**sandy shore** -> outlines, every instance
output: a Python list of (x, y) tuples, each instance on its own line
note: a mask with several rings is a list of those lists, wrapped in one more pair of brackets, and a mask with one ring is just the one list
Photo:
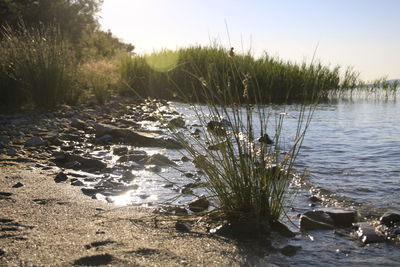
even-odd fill
[[(199, 265), (212, 266), (234, 266), (246, 264), (245, 257), (238, 246), (232, 241), (218, 237), (213, 237), (194, 230), (190, 233), (181, 233), (176, 230), (172, 221), (158, 218), (155, 224), (155, 215), (148, 211), (132, 207), (120, 207), (97, 200), (93, 200), (81, 193), (79, 188), (71, 186), (66, 183), (55, 183), (54, 178), (58, 171), (34, 169), (25, 163), (10, 163), (2, 162), (0, 168), (0, 266), (95, 266), (99, 265), (122, 266), (180, 266), (184, 265), (193, 266)], [(22, 183), (23, 187), (13, 188), (16, 183)]]

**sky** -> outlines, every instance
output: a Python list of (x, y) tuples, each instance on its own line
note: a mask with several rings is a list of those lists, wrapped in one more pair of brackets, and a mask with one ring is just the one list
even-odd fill
[(162, 49), (173, 49), (195, 45), (208, 45), (216, 43), (227, 48), (234, 47), (237, 53), (250, 51), (256, 57), (261, 57), (264, 53), (295, 62), (311, 62), (314, 54), (316, 59), (327, 65), (334, 66), (352, 67), (360, 73), (360, 77), (367, 81), (383, 77), (390, 79), (400, 78), (400, 0), (229, 0), (104, 0), (103, 7), (99, 15), (102, 29), (111, 31), (114, 35), (122, 40), (134, 44), (136, 53), (148, 53)]

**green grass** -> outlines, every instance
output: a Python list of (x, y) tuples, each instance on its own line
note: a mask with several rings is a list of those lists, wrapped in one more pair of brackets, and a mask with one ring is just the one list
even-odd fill
[[(275, 115), (271, 106), (263, 104), (261, 88), (254, 88), (251, 96), (249, 92), (251, 83), (260, 84), (249, 74), (243, 75), (240, 88), (218, 92), (219, 88), (228, 88), (233, 85), (219, 83), (213, 80), (219, 77), (236, 75), (240, 78), (241, 71), (234, 63), (227, 62), (228, 65), (224, 75), (214, 76), (208, 76), (210, 80), (200, 77), (196, 77), (202, 84), (201, 88), (196, 91), (196, 99), (202, 98), (206, 104), (204, 108), (192, 103), (192, 108), (204, 132), (198, 137), (193, 136), (186, 129), (171, 128), (173, 134), (193, 159), (195, 166), (204, 172), (210, 198), (223, 218), (233, 222), (251, 221), (264, 225), (271, 222), (280, 220), (285, 213), (286, 204), (293, 198), (288, 189), (295, 174), (293, 167), (316, 105), (301, 105), (298, 117), (297, 130), (290, 147), (282, 148), (283, 125), (285, 114)], [(268, 133), (272, 136), (274, 144), (261, 143), (258, 139)], [(210, 127), (210, 117), (217, 127)], [(209, 145), (216, 145), (218, 149), (210, 149)], [(224, 122), (222, 126), (219, 122)]]
[(27, 103), (32, 103), (38, 107), (54, 107), (61, 103), (75, 103), (78, 99), (80, 90), (78, 90), (76, 82), (76, 65), (74, 54), (67, 42), (65, 42), (59, 32), (55, 28), (49, 29), (29, 29), (22, 26), (19, 30), (3, 29), (2, 35), (4, 36), (0, 43), (0, 78), (2, 85), (0, 89), (1, 101), (6, 104), (23, 105)]
[(249, 100), (254, 102), (257, 94), (257, 98), (264, 103), (277, 103), (300, 102), (317, 98), (321, 100), (327, 100), (332, 94), (337, 95), (359, 87), (363, 84), (357, 73), (349, 69), (342, 71), (340, 67), (331, 68), (318, 62), (306, 63), (299, 64), (266, 55), (257, 59), (249, 54), (238, 54), (230, 58), (226, 49), (220, 47), (208, 47), (194, 46), (173, 51), (164, 50), (147, 55), (128, 55), (122, 59), (119, 67), (125, 93), (132, 88), (143, 97), (158, 97), (172, 99), (177, 96), (194, 101), (205, 101), (210, 97), (205, 95), (202, 89), (205, 80), (216, 92), (223, 91), (229, 91), (231, 95), (243, 91), (244, 86), (242, 82), (245, 76), (251, 77), (251, 81), (248, 85)]

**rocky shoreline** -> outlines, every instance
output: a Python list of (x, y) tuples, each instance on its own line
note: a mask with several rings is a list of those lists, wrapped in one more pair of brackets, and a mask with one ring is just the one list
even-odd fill
[[(0, 241), (0, 263), (6, 266), (35, 265), (59, 266), (109, 264), (124, 266), (128, 263), (157, 265), (163, 262), (169, 265), (202, 265), (208, 263), (212, 265), (239, 265), (248, 260), (249, 251), (243, 253), (237, 243), (219, 236), (225, 236), (229, 227), (223, 224), (211, 226), (207, 223), (196, 223), (184, 216), (191, 212), (205, 211), (209, 205), (206, 200), (199, 198), (180, 206), (163, 207), (162, 217), (132, 206), (116, 208), (106, 202), (113, 202), (113, 197), (138, 188), (132, 170), (160, 172), (164, 166), (180, 166), (191, 159), (184, 157), (171, 159), (160, 153), (149, 154), (135, 147), (147, 147), (165, 149), (179, 149), (181, 145), (166, 135), (168, 125), (187, 127), (181, 115), (169, 108), (166, 102), (153, 100), (139, 101), (116, 99), (104, 105), (90, 104), (75, 107), (63, 106), (53, 111), (33, 111), (0, 116), (0, 199), (2, 203), (0, 221), (2, 231)], [(309, 198), (311, 210), (298, 215), (300, 232), (331, 230), (338, 231), (348, 238), (367, 244), (378, 242), (400, 243), (400, 215), (394, 213), (382, 215), (379, 220), (364, 222), (359, 213), (354, 210), (322, 207), (323, 195), (313, 195)], [(194, 181), (180, 186), (178, 192), (185, 194), (205, 185), (198, 172), (188, 171), (182, 174)], [(287, 245), (279, 249), (269, 246), (269, 250), (278, 251), (287, 256), (293, 256), (300, 247)], [(272, 230), (288, 238), (297, 235), (283, 225), (271, 225)], [(159, 242), (163, 243), (169, 234), (177, 238), (162, 246), (169, 252), (158, 250)], [(84, 238), (74, 236), (79, 233), (95, 232)], [(49, 252), (52, 241), (60, 251)], [(214, 243), (212, 256), (207, 254), (210, 243)], [(93, 231), (100, 225), (105, 229), (116, 227), (118, 229)], [(151, 235), (140, 233), (135, 227), (147, 230)], [(63, 242), (69, 242), (69, 250), (63, 251)], [(151, 122), (158, 127), (147, 127), (144, 122)], [(127, 236), (136, 235), (142, 236), (128, 241)], [(75, 250), (71, 244), (80, 243), (79, 250)], [(173, 184), (165, 183), (165, 188), (174, 188)], [(96, 232), (106, 232), (105, 238)], [(34, 247), (40, 247), (39, 252), (34, 253)], [(170, 246), (176, 246), (172, 254)], [(74, 237), (67, 237), (71, 231)], [(153, 238), (157, 234), (163, 238)], [(152, 245), (147, 249), (146, 242)], [(210, 230), (218, 236), (209, 234)], [(125, 251), (130, 247), (130, 253)]]

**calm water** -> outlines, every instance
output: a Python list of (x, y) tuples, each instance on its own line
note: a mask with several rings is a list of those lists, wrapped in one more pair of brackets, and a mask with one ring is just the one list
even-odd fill
[[(386, 211), (400, 211), (400, 104), (395, 101), (367, 100), (359, 98), (352, 101), (339, 101), (333, 104), (321, 104), (316, 109), (310, 127), (307, 132), (297, 163), (298, 170), (307, 169), (310, 174), (306, 182), (311, 186), (330, 192), (339, 199), (344, 198), (359, 209), (368, 210), (371, 214), (378, 215)], [(276, 246), (288, 244), (299, 245), (303, 248), (293, 257), (287, 257), (277, 254), (254, 258), (250, 264), (264, 266), (271, 262), (280, 266), (319, 266), (323, 265), (334, 266), (341, 264), (345, 266), (373, 266), (377, 265), (397, 266), (400, 261), (400, 247), (385, 243), (363, 246), (345, 236), (335, 234), (331, 231), (316, 231), (304, 235), (300, 234), (293, 239), (277, 241)], [(184, 204), (194, 198), (191, 194), (180, 194), (186, 185), (204, 179), (197, 171), (191, 163), (182, 161), (183, 152), (179, 150), (139, 148), (133, 148), (146, 150), (149, 155), (159, 153), (166, 155), (178, 165), (174, 167), (163, 167), (158, 174), (139, 167), (131, 172), (137, 177), (133, 182), (136, 188), (118, 196), (110, 196), (108, 199), (119, 205), (127, 205), (132, 204), (150, 206), (155, 206), (172, 199), (174, 204)], [(299, 106), (295, 105), (269, 107), (272, 114), (286, 113), (284, 123), (283, 146), (292, 142), (293, 134), (296, 129)], [(294, 208), (289, 215), (294, 215), (313, 209), (308, 206), (309, 186), (300, 190), (293, 204)], [(171, 107), (182, 113), (191, 132), (197, 127), (190, 126), (199, 123), (188, 105), (172, 102)], [(142, 122), (146, 128), (154, 130), (160, 129), (159, 122)], [(105, 151), (104, 159), (115, 163), (116, 158)], [(116, 172), (106, 179), (119, 179), (122, 173)], [(203, 188), (191, 188), (195, 194), (205, 193)], [(269, 134), (273, 136), (275, 126), (271, 123)], [(293, 222), (298, 223), (297, 217), (293, 217)], [(182, 195), (177, 199), (173, 198)]]
[(354, 102), (342, 102), (332, 105), (320, 105), (315, 112), (310, 129), (307, 133), (302, 153), (298, 160), (310, 170), (312, 184), (320, 186), (337, 194), (345, 196), (359, 203), (373, 207), (380, 210), (400, 210), (400, 104), (392, 101), (388, 102), (360, 101)]
[[(322, 104), (318, 106), (313, 115), (312, 121), (306, 135), (298, 161), (297, 168), (302, 169), (306, 168), (310, 173), (309, 182), (313, 185), (330, 191), (334, 194), (343, 196), (356, 203), (368, 205), (380, 210), (400, 210), (400, 104), (395, 101), (356, 100), (350, 101), (340, 101), (334, 104)], [(297, 116), (300, 106), (294, 105), (276, 107), (270, 111), (276, 114), (284, 112), (289, 114), (285, 116), (283, 133), (285, 143), (290, 145), (297, 125)], [(175, 108), (187, 116), (188, 121), (197, 122), (195, 117), (187, 106), (175, 103)], [(274, 131), (274, 126), (272, 122), (270, 136)]]
[[(331, 193), (339, 199), (346, 199), (348, 203), (355, 203), (358, 209), (368, 210), (371, 214), (378, 215), (386, 211), (400, 211), (400, 103), (393, 101), (356, 99), (352, 101), (339, 101), (334, 104), (320, 104), (315, 111), (310, 127), (307, 132), (297, 163), (297, 169), (309, 169), (308, 183), (314, 187), (320, 188)], [(251, 265), (266, 266), (268, 262), (281, 266), (336, 266), (340, 264), (347, 266), (399, 266), (400, 258), (400, 247), (389, 244), (373, 244), (364, 246), (346, 236), (336, 235), (331, 231), (318, 231), (298, 236), (294, 239), (289, 240), (289, 244), (299, 245), (303, 248), (293, 257), (287, 257), (277, 254), (254, 258)], [(278, 114), (283, 112), (287, 113), (284, 124), (284, 143), (290, 144), (297, 124), (298, 105), (275, 107), (271, 112)], [(311, 209), (306, 200), (311, 193), (305, 189), (300, 191), (293, 203), (294, 209), (289, 215), (295, 215)], [(190, 116), (191, 112), (184, 105), (175, 105), (179, 111)], [(274, 245), (278, 246), (287, 244), (288, 240), (284, 239)], [(273, 124), (270, 130), (273, 134)], [(295, 226), (291, 229), (296, 231)]]

